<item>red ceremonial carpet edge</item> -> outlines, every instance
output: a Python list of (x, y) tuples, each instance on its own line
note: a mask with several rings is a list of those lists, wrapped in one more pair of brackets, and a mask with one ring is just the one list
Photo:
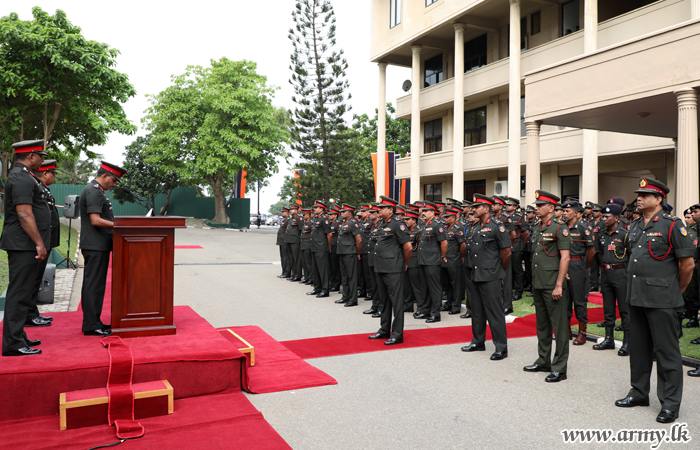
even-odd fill
[[(303, 359), (319, 358), (379, 351), (398, 350), (409, 348), (464, 343), (470, 343), (473, 336), (470, 325), (452, 327), (430, 328), (404, 331), (404, 343), (392, 346), (383, 345), (383, 339), (375, 340), (368, 339), (369, 333), (325, 337), (284, 341), (280, 343)], [(531, 314), (517, 319), (511, 323), (507, 324), (507, 334), (509, 339), (536, 336), (536, 314)], [(591, 323), (603, 321), (603, 308), (588, 308), (588, 319)], [(487, 341), (491, 339), (490, 329), (487, 325), (486, 336)], [(579, 323), (573, 316), (572, 325)]]

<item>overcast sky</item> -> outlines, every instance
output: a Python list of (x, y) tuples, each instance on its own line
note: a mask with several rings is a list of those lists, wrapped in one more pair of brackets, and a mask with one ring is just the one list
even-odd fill
[[(169, 85), (171, 75), (184, 73), (187, 65), (209, 66), (211, 59), (251, 60), (258, 63), (258, 72), (266, 76), (269, 84), (279, 87), (273, 103), (293, 110), (295, 105), (291, 100), (294, 91), (289, 83), (291, 45), (287, 38), (288, 30), (292, 25), (291, 13), (295, 4), (295, 0), (224, 0), (172, 1), (168, 2), (141, 0), (103, 1), (85, 0), (1, 0), (0, 17), (16, 11), (22, 20), (31, 20), (31, 8), (36, 5), (53, 15), (56, 9), (62, 9), (73, 24), (79, 26), (87, 39), (103, 42), (120, 51), (117, 70), (128, 75), (138, 94), (123, 106), (130, 121), (139, 127), (139, 134), (145, 134), (141, 126), (141, 119), (148, 104), (145, 95), (158, 93)], [(358, 114), (373, 114), (378, 105), (378, 67), (369, 61), (370, 37), (370, 0), (332, 0), (337, 20), (337, 43), (345, 52), (349, 64), (348, 75), (350, 85), (352, 112)], [(275, 202), (285, 175), (294, 167), (281, 161), (279, 172), (271, 177), (269, 187), (262, 189), (260, 207), (263, 213)], [(123, 150), (135, 137), (113, 133), (104, 147), (92, 148), (111, 162), (121, 163)], [(389, 66), (387, 73), (387, 100), (395, 104), (396, 99), (404, 94), (400, 87), (403, 81), (410, 78), (410, 69)], [(257, 208), (257, 195), (250, 192), (252, 212)]]

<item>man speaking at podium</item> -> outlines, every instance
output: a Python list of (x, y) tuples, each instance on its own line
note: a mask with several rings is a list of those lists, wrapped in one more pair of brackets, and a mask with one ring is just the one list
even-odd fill
[(125, 174), (126, 170), (103, 160), (96, 176), (82, 191), (79, 202), (81, 221), (80, 248), (85, 261), (84, 276), (81, 294), (81, 299), (83, 314), (83, 322), (82, 329), (84, 335), (107, 336), (111, 335), (110, 326), (103, 324), (100, 319), (104, 299), (106, 279), (113, 242), (113, 227), (114, 217), (111, 202), (106, 196), (105, 192), (115, 187), (121, 178)]

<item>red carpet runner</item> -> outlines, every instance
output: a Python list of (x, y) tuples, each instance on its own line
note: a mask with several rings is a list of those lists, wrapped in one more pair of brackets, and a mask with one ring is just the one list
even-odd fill
[(255, 366), (247, 367), (247, 378), (243, 387), (250, 393), (267, 393), (337, 384), (336, 380), (329, 375), (304, 361), (257, 326), (244, 326), (242, 327), (227, 327), (218, 329), (223, 336), (239, 348), (241, 342), (227, 330), (230, 329), (243, 338), (255, 348)]
[[(279, 342), (300, 357), (306, 359), (371, 352), (440, 345), (456, 344), (460, 343), (465, 344), (471, 341), (472, 337), (471, 326), (431, 328), (415, 330), (405, 330), (404, 335), (404, 343), (396, 346), (383, 346), (383, 340), (368, 340), (369, 333), (285, 341)], [(518, 319), (507, 325), (508, 339), (536, 336), (536, 320), (535, 313)], [(603, 308), (588, 308), (588, 315), (589, 323), (599, 322), (603, 320)], [(486, 337), (487, 341), (491, 339), (490, 330), (487, 326)], [(572, 325), (578, 324), (574, 316)]]

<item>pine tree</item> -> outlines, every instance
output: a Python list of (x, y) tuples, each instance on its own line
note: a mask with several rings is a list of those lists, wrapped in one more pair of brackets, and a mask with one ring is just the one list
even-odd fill
[[(352, 139), (356, 136), (348, 127), (344, 116), (352, 108), (345, 102), (351, 98), (346, 72), (348, 65), (342, 49), (336, 51), (336, 21), (330, 0), (297, 0), (292, 16), (295, 24), (288, 32), (294, 48), (291, 58), (290, 69), (292, 73), (290, 81), (296, 94), (291, 98), (297, 105), (293, 116), (292, 149), (299, 153), (302, 162), (298, 167), (306, 170), (306, 175), (297, 180), (306, 194), (304, 200), (339, 198), (339, 193), (334, 191), (338, 179), (349, 181), (348, 177), (353, 177), (348, 164), (354, 156)], [(358, 198), (353, 201), (363, 200)]]

